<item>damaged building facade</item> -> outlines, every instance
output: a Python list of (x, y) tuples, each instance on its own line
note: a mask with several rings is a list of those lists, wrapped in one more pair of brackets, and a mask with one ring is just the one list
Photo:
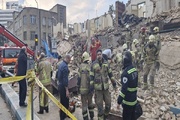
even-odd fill
[[(152, 17), (163, 12), (165, 12), (173, 8), (180, 7), (180, 0), (129, 0), (127, 4), (126, 5), (126, 13), (129, 14), (133, 14), (139, 17), (149, 17), (153, 16)], [(153, 12), (153, 7), (155, 7), (154, 11)]]
[(100, 31), (98, 30), (102, 30), (108, 27), (113, 27), (113, 19), (111, 15), (109, 14), (105, 14), (99, 17), (88, 20), (87, 20), (83, 23), (74, 23), (73, 26), (74, 30), (73, 34), (77, 34), (85, 32), (87, 36), (93, 36), (95, 32)]

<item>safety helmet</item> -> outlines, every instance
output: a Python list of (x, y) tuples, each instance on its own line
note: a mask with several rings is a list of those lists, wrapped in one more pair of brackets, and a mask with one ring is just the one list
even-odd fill
[(133, 59), (135, 56), (135, 52), (134, 51), (130, 51), (130, 52), (132, 56)]
[(130, 28), (129, 27), (129, 25), (126, 25), (126, 29)]
[(134, 39), (133, 42), (134, 45), (136, 45), (140, 42), (136, 39)]
[(141, 27), (141, 31), (144, 31), (145, 33), (146, 29), (145, 27)]
[(124, 50), (128, 48), (126, 43), (124, 43), (122, 47), (123, 49)]
[(155, 36), (154, 35), (150, 35), (149, 38), (149, 42), (155, 42)]
[(159, 32), (159, 27), (154, 27), (153, 31), (155, 32)]
[(82, 56), (83, 63), (84, 62), (89, 60), (89, 54), (86, 52), (84, 52)]

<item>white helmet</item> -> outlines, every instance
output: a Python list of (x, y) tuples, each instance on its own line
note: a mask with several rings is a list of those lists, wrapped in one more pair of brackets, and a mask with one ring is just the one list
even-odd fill
[(154, 35), (150, 35), (149, 38), (149, 42), (155, 42), (155, 36)]
[(127, 44), (125, 42), (122, 47), (123, 49), (124, 50), (128, 48)]

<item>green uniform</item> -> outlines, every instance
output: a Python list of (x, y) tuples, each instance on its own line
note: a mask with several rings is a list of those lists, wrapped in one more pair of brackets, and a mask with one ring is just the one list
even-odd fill
[(89, 112), (90, 118), (93, 119), (94, 115), (94, 110), (93, 106), (92, 99), (93, 94), (91, 93), (90, 92), (90, 65), (87, 63), (83, 63), (80, 65), (79, 74), (78, 83), (79, 89), (81, 96), (82, 108), (82, 112), (84, 120), (88, 120), (88, 110)]
[(132, 50), (132, 35), (131, 31), (127, 31), (129, 32), (126, 34), (126, 42), (128, 49)]
[[(39, 79), (44, 86), (51, 92), (51, 73), (52, 69), (51, 64), (50, 62), (45, 59), (47, 58), (42, 58), (38, 64), (37, 68), (37, 72), (39, 75)], [(47, 107), (48, 105), (48, 97), (44, 91), (40, 88), (39, 89), (39, 97), (40, 107)]]
[(141, 52), (143, 53), (144, 48), (146, 45), (149, 39), (148, 40), (148, 36), (147, 33), (141, 33), (140, 32), (139, 37), (141, 48)]
[(145, 86), (144, 86), (145, 88), (144, 89), (148, 88), (147, 87), (147, 80), (149, 74), (150, 76), (150, 83), (153, 88), (154, 84), (154, 77), (156, 72), (155, 68), (155, 64), (157, 61), (157, 54), (158, 50), (156, 46), (155, 45), (154, 43), (153, 45), (150, 49), (149, 44), (149, 43), (145, 46), (143, 54), (144, 63), (144, 65), (143, 72), (144, 70), (143, 77), (143, 81)]
[[(101, 63), (98, 60), (94, 61), (91, 67), (91, 71), (90, 76), (91, 74), (91, 83), (90, 81), (91, 86), (94, 86), (95, 92), (95, 100), (98, 110), (98, 120), (104, 120), (104, 116), (106, 118), (108, 115), (110, 111), (111, 107), (111, 96), (109, 90), (109, 81), (108, 76), (111, 80), (111, 84), (112, 83), (114, 87), (116, 87), (116, 83), (112, 73), (111, 67), (110, 69), (108, 62), (103, 59)], [(105, 103), (105, 109), (104, 111), (103, 104), (103, 100)]]

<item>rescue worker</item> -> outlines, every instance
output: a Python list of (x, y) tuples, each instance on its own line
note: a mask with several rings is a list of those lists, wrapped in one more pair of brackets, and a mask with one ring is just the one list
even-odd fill
[(119, 95), (117, 100), (118, 106), (117, 106), (119, 109), (119, 105), (122, 104), (123, 110), (123, 120), (136, 120), (135, 115), (135, 107), (137, 103), (137, 91), (138, 77), (138, 73), (134, 66), (132, 64), (132, 56), (130, 52), (128, 51), (127, 50), (124, 54), (123, 59), (123, 73), (121, 75), (121, 81), (122, 87)]
[(161, 38), (159, 32), (159, 27), (156, 27), (153, 29), (155, 38), (156, 46), (158, 50), (157, 52), (158, 58), (157, 62), (156, 63), (156, 69), (159, 70), (160, 64), (158, 60), (160, 59), (159, 56), (160, 58), (159, 54), (161, 49)]
[(102, 44), (101, 46), (101, 42), (97, 37), (96, 39), (96, 48), (97, 50), (101, 48)]
[(77, 86), (78, 84), (79, 91), (81, 95), (82, 108), (82, 112), (83, 118), (85, 120), (89, 120), (88, 113), (89, 110), (89, 113), (91, 120), (94, 118), (94, 109), (93, 105), (92, 100), (93, 93), (90, 90), (90, 66), (88, 62), (89, 60), (89, 54), (86, 52), (84, 52), (82, 56), (82, 62), (84, 62), (80, 65), (79, 74), (78, 81)]
[(157, 55), (158, 50), (155, 44), (155, 37), (154, 35), (150, 35), (148, 44), (146, 45), (144, 49), (142, 59), (143, 57), (144, 62), (144, 66), (143, 71), (144, 71), (143, 75), (143, 79), (144, 85), (143, 90), (149, 89), (148, 88), (148, 84), (147, 80), (149, 73), (150, 75), (149, 79), (150, 81), (151, 92), (153, 92), (154, 84), (154, 77), (156, 72), (155, 69), (155, 64), (157, 60), (158, 56)]
[(141, 50), (139, 42), (136, 38), (135, 40), (134, 38), (133, 43), (135, 47), (133, 51), (134, 51), (135, 56), (133, 61), (134, 65), (134, 66), (138, 71), (138, 73), (141, 67), (140, 65), (141, 57)]
[[(47, 59), (44, 53), (41, 53), (40, 55), (39, 62), (37, 68), (37, 74), (38, 72), (40, 82), (42, 83), (47, 90), (51, 92), (51, 73), (52, 69), (51, 64)], [(41, 114), (45, 113), (44, 112), (44, 109), (48, 114), (49, 110), (49, 107), (48, 96), (44, 91), (43, 89), (39, 87), (39, 112), (36, 113)]]
[(148, 41), (148, 35), (146, 31), (146, 28), (144, 27), (142, 27), (140, 32), (139, 37), (141, 48), (141, 52), (143, 52), (143, 50), (146, 45)]
[[(112, 71), (107, 61), (103, 58), (102, 54), (102, 50), (98, 50), (97, 53), (97, 57), (96, 61), (93, 62), (91, 66), (90, 79), (91, 77), (90, 88), (90, 89), (92, 93), (94, 87), (95, 91), (95, 102), (97, 106), (98, 112), (98, 120), (102, 120), (107, 119), (108, 116), (111, 108), (111, 96), (109, 90), (109, 83), (108, 76), (111, 80), (111, 82), (115, 90), (116, 88), (116, 83), (112, 73)], [(103, 100), (105, 103), (105, 108), (103, 108)]]
[(91, 40), (90, 53), (91, 57), (91, 61), (94, 62), (96, 59), (96, 53), (97, 49), (95, 39), (93, 37)]
[(126, 40), (127, 48), (131, 50), (132, 50), (132, 32), (129, 27), (129, 25), (126, 25), (127, 32), (126, 35)]

